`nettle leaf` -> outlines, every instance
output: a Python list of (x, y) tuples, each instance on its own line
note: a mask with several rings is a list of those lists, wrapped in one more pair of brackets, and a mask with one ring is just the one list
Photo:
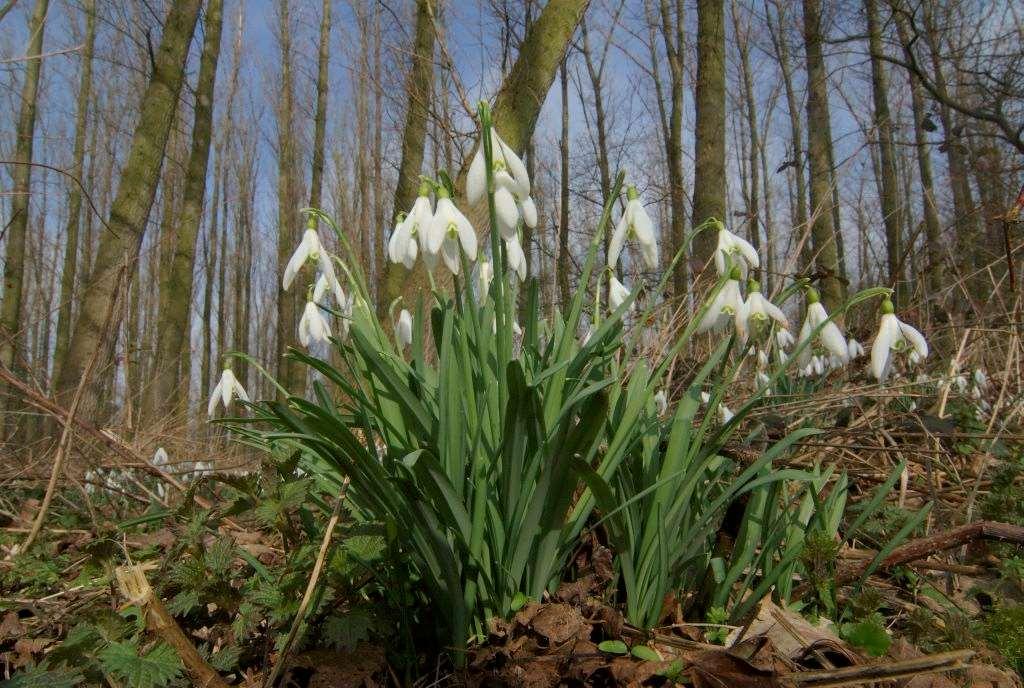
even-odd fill
[(198, 591), (193, 589), (181, 591), (170, 600), (167, 604), (167, 609), (172, 615), (179, 616), (187, 614), (194, 608), (199, 606), (200, 602)]
[(352, 652), (360, 641), (368, 640), (370, 632), (373, 626), (373, 620), (369, 613), (361, 609), (354, 609), (341, 616), (329, 616), (323, 625), (322, 635), (329, 645), (337, 649)]
[(206, 552), (204, 556), (206, 565), (211, 572), (223, 576), (228, 572), (234, 559), (234, 541), (229, 539), (217, 540)]
[(236, 645), (232, 645), (223, 648), (208, 657), (209, 664), (217, 671), (226, 673), (235, 671), (238, 666), (241, 653), (241, 648)]
[(295, 481), (283, 483), (280, 488), (279, 494), (282, 511), (300, 507), (305, 503), (311, 484), (308, 479), (304, 479)]
[(47, 661), (50, 666), (65, 664), (69, 666), (80, 666), (84, 658), (92, 655), (98, 650), (100, 645), (105, 644), (98, 630), (92, 625), (85, 623), (80, 623), (72, 628), (68, 633), (64, 641), (58, 644), (47, 657)]
[(20, 672), (7, 681), (0, 681), (0, 687), (5, 688), (71, 688), (81, 683), (85, 678), (76, 671), (64, 669), (44, 669), (37, 667)]
[(131, 688), (158, 688), (167, 685), (181, 673), (182, 667), (180, 659), (172, 648), (165, 643), (160, 643), (144, 654), (139, 654), (137, 646), (128, 642), (113, 642), (99, 655), (105, 671), (123, 680), (125, 684)]
[(842, 637), (855, 646), (863, 650), (875, 658), (885, 654), (891, 643), (891, 639), (884, 627), (882, 619), (874, 616), (857, 623), (847, 623), (842, 625), (841, 630)]

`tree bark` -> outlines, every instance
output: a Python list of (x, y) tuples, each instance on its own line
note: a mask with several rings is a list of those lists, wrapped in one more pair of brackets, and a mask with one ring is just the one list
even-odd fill
[[(402, 151), (395, 193), (393, 211), (390, 219), (393, 223), (399, 213), (408, 211), (416, 200), (423, 165), (428, 119), (434, 79), (434, 53), (433, 0), (417, 0), (413, 52), (406, 83), (406, 97), (408, 102), (402, 141)], [(384, 314), (391, 302), (402, 293), (403, 285), (410, 273), (403, 265), (386, 262), (383, 298), (380, 299), (379, 307)]]
[(807, 112), (808, 128), (808, 152), (810, 167), (810, 205), (812, 210), (811, 231), (820, 292), (825, 307), (831, 311), (845, 301), (845, 287), (839, 259), (839, 251), (833, 212), (834, 200), (832, 184), (833, 174), (831, 163), (830, 119), (827, 92), (827, 73), (822, 52), (821, 17), (820, 0), (803, 0), (804, 32), (808, 80)]
[(167, 270), (160, 284), (159, 295), (155, 373), (151, 386), (153, 397), (148, 407), (153, 411), (152, 419), (170, 415), (181, 409), (181, 388), (188, 389), (188, 379), (183, 380), (179, 370), (182, 349), (187, 346), (191, 325), (189, 316), (194, 286), (193, 279), (197, 238), (204, 209), (212, 128), (213, 101), (222, 30), (222, 0), (209, 0), (206, 8), (204, 42), (196, 91), (191, 147), (187, 167), (181, 214)]
[(890, 287), (894, 289), (894, 301), (899, 309), (905, 302), (906, 290), (901, 270), (903, 251), (903, 230), (900, 215), (898, 182), (893, 137), (893, 127), (888, 101), (888, 81), (883, 60), (879, 56), (882, 52), (882, 39), (877, 0), (863, 0), (867, 20), (869, 48), (872, 55), (871, 64), (875, 132), (878, 140), (880, 176), (880, 201), (886, 235), (888, 281)]
[[(166, 146), (183, 82), (188, 54), (202, 0), (176, 0), (171, 6), (155, 58), (155, 67), (143, 97), (138, 121), (105, 232), (102, 236), (84, 293), (80, 315), (73, 328), (69, 348), (56, 385), (59, 400), (64, 399), (74, 390), (92, 353), (102, 347), (106, 348), (112, 338), (103, 325), (103, 316), (121, 285), (120, 273), (126, 261), (136, 263), (159, 179)], [(98, 400), (95, 385), (91, 385), (92, 391), (86, 394), (83, 409), (94, 408)]]
[[(698, 25), (697, 42), (697, 77), (695, 101), (696, 113), (693, 212), (693, 226), (695, 230), (713, 217), (724, 223), (726, 211), (725, 140), (726, 126), (724, 0), (697, 0)], [(696, 238), (694, 256), (702, 265), (712, 257), (716, 244), (716, 232), (710, 228), (701, 232)]]
[(310, 208), (320, 208), (321, 203), (325, 157), (326, 116), (329, 81), (329, 65), (331, 22), (331, 0), (323, 0), (319, 39), (317, 80), (316, 85), (316, 108), (314, 118), (314, 131), (310, 199)]
[(568, 91), (568, 70), (564, 60), (560, 70), (561, 104), (561, 132), (559, 149), (560, 153), (560, 196), (556, 277), (559, 291), (560, 306), (564, 308), (570, 303), (571, 298), (569, 282), (570, 261), (569, 250), (569, 214), (570, 192), (569, 178), (570, 174), (570, 143)]
[(304, 369), (295, 362), (284, 356), (289, 346), (296, 346), (299, 308), (307, 286), (301, 274), (287, 292), (283, 289), (281, 278), (284, 268), (299, 242), (301, 230), (298, 212), (299, 196), (297, 179), (297, 155), (294, 128), (295, 117), (290, 10), (291, 0), (279, 0), (279, 36), (281, 61), (280, 92), (277, 115), (278, 159), (278, 269), (275, 273), (277, 286), (277, 341), (278, 381), (288, 392), (301, 393), (305, 385)]
[[(43, 59), (37, 56), (42, 53), (45, 22), (49, 4), (48, 0), (37, 0), (28, 25), (29, 37), (26, 53), (28, 57), (21, 92), (21, 106), (17, 123), (15, 149), (11, 168), (12, 192), (10, 205), (11, 217), (6, 232), (6, 243), (3, 272), (3, 297), (0, 303), (0, 364), (23, 375), (21, 344), (24, 338), (22, 330), (25, 324), (22, 315), (24, 293), (26, 250), (30, 208), (32, 167), (38, 91)], [(0, 438), (6, 437), (8, 423), (14, 422), (4, 411), (8, 406), (6, 387), (0, 397)]]
[[(684, 86), (683, 56), (685, 51), (684, 16), (684, 4), (682, 0), (676, 0), (674, 19), (671, 15), (668, 0), (661, 0), (660, 7), (663, 39), (665, 44), (670, 78), (670, 104), (667, 137), (665, 142), (668, 173), (671, 218), (670, 233), (670, 255), (665, 257), (670, 260), (685, 247), (685, 199), (683, 169), (682, 125)], [(685, 255), (679, 261), (672, 277), (673, 295), (681, 300), (687, 293), (689, 284), (688, 261)]]
[[(735, 36), (739, 48), (742, 85), (749, 141), (748, 158), (749, 190), (747, 200), (746, 218), (748, 222), (750, 240), (755, 249), (763, 254), (760, 237), (759, 158), (760, 145), (757, 116), (757, 105), (754, 93), (750, 61), (749, 38), (749, 26), (744, 29), (740, 24), (736, 2), (733, 0), (731, 7)], [(757, 277), (764, 282), (759, 270)]]
[[(79, 228), (81, 223), (82, 191), (76, 182), (69, 185), (69, 207), (65, 233), (65, 250), (61, 274), (59, 307), (53, 367), (53, 371), (59, 371), (66, 353), (70, 336), (73, 300), (78, 272), (78, 258)], [(76, 106), (75, 136), (72, 173), (82, 181), (85, 157), (89, 107), (92, 97), (92, 75), (96, 28), (96, 0), (86, 0), (83, 9), (86, 21), (85, 39), (81, 56), (81, 71)]]
[(793, 217), (794, 229), (798, 231), (800, 238), (796, 243), (801, 247), (799, 273), (806, 274), (811, 273), (812, 255), (809, 238), (810, 229), (807, 211), (807, 193), (805, 172), (804, 143), (801, 115), (801, 107), (796, 95), (789, 58), (789, 48), (784, 31), (783, 14), (777, 3), (777, 25), (773, 28), (770, 11), (767, 15), (767, 25), (780, 67), (787, 101), (791, 132), (792, 157), (788, 162), (792, 170), (796, 188), (796, 198), (793, 204)]

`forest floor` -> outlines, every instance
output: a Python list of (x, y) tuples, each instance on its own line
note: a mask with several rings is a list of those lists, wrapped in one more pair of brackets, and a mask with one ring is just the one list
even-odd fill
[[(42, 481), (11, 475), (3, 484), (0, 541), (0, 666), (4, 686), (61, 685), (158, 686), (174, 685), (315, 686), (560, 685), (829, 686), (852, 685), (958, 686), (1019, 686), (1024, 662), (1024, 457), (1017, 442), (983, 436), (968, 407), (953, 407), (952, 421), (942, 422), (920, 411), (892, 414), (872, 425), (873, 439), (840, 422), (825, 442), (847, 454), (846, 470), (863, 495), (885, 475), (883, 457), (897, 451), (909, 468), (872, 525), (873, 540), (857, 547), (810, 546), (804, 556), (820, 575), (797, 583), (796, 602), (783, 607), (767, 595), (743, 623), (691, 622), (685, 611), (697, 590), (664, 600), (663, 626), (645, 632), (624, 621), (611, 554), (598, 529), (584, 534), (567, 581), (542, 602), (525, 602), (510, 620), (495, 619), (470, 648), (465, 669), (455, 669), (444, 651), (428, 642), (431, 619), (419, 612), (410, 587), (391, 588), (375, 574), (387, 566), (387, 551), (378, 536), (363, 533), (343, 507), (335, 512), (339, 522), (334, 542), (326, 542), (302, 505), (317, 498), (294, 463), (244, 473), (230, 468), (229, 449), (207, 471), (168, 493), (145, 463), (69, 479), (52, 505), (42, 538), (25, 554), (16, 553), (39, 509)], [(924, 524), (889, 549), (898, 515), (928, 501), (935, 505)], [(814, 461), (821, 448), (808, 447), (790, 460), (797, 464)], [(723, 547), (734, 537), (727, 518), (718, 537)], [(310, 571), (323, 570), (319, 587), (309, 588)]]

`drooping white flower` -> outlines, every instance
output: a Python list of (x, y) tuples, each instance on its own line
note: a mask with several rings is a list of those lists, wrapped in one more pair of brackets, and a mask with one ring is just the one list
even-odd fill
[(737, 320), (737, 329), (742, 338), (746, 339), (748, 326), (750, 330), (755, 331), (765, 328), (770, 325), (772, 319), (784, 330), (789, 326), (788, 320), (780, 308), (763, 296), (760, 289), (760, 284), (751, 278), (748, 282), (748, 295), (744, 305), (745, 317)]
[(593, 334), (593, 329), (589, 324), (581, 334), (580, 339), (580, 346), (583, 347), (587, 346)]
[[(826, 351), (835, 356), (842, 362), (846, 362), (849, 354), (847, 342), (840, 329), (829, 317), (819, 299), (817, 292), (813, 289), (807, 289), (807, 296), (808, 303), (806, 316), (798, 337), (798, 344), (802, 345), (806, 341), (810, 340), (816, 328), (821, 327), (816, 339)], [(810, 361), (813, 354), (812, 346), (808, 346), (801, 353), (797, 363), (804, 368)]]
[(313, 299), (316, 303), (326, 305), (325, 298), (329, 289), (330, 290), (339, 308), (343, 307), (346, 302), (346, 297), (341, 287), (336, 278), (328, 277), (325, 273), (320, 273), (313, 289)]
[(412, 344), (413, 338), (413, 321), (410, 312), (406, 309), (402, 309), (395, 327), (396, 339), (401, 350)]
[(989, 383), (987, 376), (984, 371), (980, 369), (976, 369), (973, 374), (974, 386), (981, 392), (987, 391)]
[(166, 466), (169, 462), (169, 455), (163, 447), (158, 447), (154, 453), (150, 461), (150, 464), (155, 467), (159, 467)]
[[(613, 311), (617, 310), (630, 296), (630, 291), (619, 281), (615, 275), (612, 275), (609, 280), (608, 295), (610, 309)], [(634, 304), (631, 304), (628, 310), (632, 310)]]
[(298, 329), (299, 338), (302, 345), (308, 348), (313, 342), (325, 342), (329, 341), (331, 334), (329, 325), (320, 308), (311, 298), (306, 304)]
[(491, 282), (493, 279), (493, 267), (491, 261), (483, 257), (477, 264), (476, 282), (479, 300), (483, 301), (487, 296)]
[(749, 242), (726, 229), (723, 224), (719, 223), (719, 227), (715, 257), (715, 264), (719, 275), (725, 275), (730, 266), (739, 267), (742, 279), (746, 277), (748, 268), (758, 268), (760, 263), (757, 252)]
[(614, 269), (619, 259), (623, 246), (627, 240), (635, 239), (639, 245), (641, 253), (648, 268), (657, 269), (659, 256), (658, 247), (653, 224), (640, 199), (637, 190), (633, 185), (628, 185), (627, 190), (627, 204), (610, 240), (608, 252), (608, 266)]
[(710, 394), (706, 391), (701, 391), (700, 396), (702, 404), (706, 404), (710, 402), (710, 398), (711, 398)]
[(446, 189), (442, 186), (438, 191), (438, 202), (428, 230), (428, 252), (434, 255), (440, 254), (449, 270), (454, 274), (459, 274), (461, 267), (460, 250), (465, 253), (467, 260), (471, 262), (476, 260), (477, 252), (477, 237), (470, 222), (451, 200)]
[(244, 388), (235, 376), (230, 368), (225, 368), (220, 379), (212, 392), (208, 405), (208, 415), (212, 417), (218, 403), (222, 403), (225, 409), (229, 408), (233, 398), (237, 397), (243, 401), (249, 402), (249, 398)]
[(770, 383), (770, 378), (767, 374), (761, 371), (756, 374), (756, 382), (759, 387), (767, 387)]
[[(491, 131), (492, 164), (495, 181), (496, 199), (498, 187), (505, 187), (515, 199), (527, 199), (530, 194), (530, 182), (526, 166), (510, 147), (501, 138), (492, 126)], [(477, 148), (467, 176), (466, 190), (468, 202), (474, 205), (482, 201), (487, 192), (486, 177), (486, 164), (484, 147), (481, 143)]]
[(789, 329), (781, 328), (776, 333), (775, 337), (777, 346), (780, 350), (783, 349), (788, 348), (795, 343), (795, 339)]
[(283, 274), (282, 285), (285, 290), (289, 289), (295, 278), (307, 260), (316, 261), (321, 272), (327, 279), (339, 303), (344, 300), (344, 295), (341, 291), (340, 284), (337, 279), (330, 256), (321, 243), (315, 226), (315, 219), (310, 218), (301, 243), (291, 257)]
[(388, 246), (389, 259), (394, 263), (403, 263), (407, 269), (412, 269), (420, 249), (426, 254), (426, 229), (429, 225), (433, 215), (429, 196), (430, 186), (428, 182), (423, 182), (420, 187), (418, 196), (409, 212), (396, 226)]
[(662, 416), (668, 411), (668, 403), (667, 396), (664, 390), (659, 390), (653, 397), (656, 407), (658, 415)]
[(769, 357), (767, 352), (763, 349), (758, 349), (757, 354), (758, 364), (762, 367), (767, 367), (769, 364)]
[(724, 404), (720, 403), (718, 407), (718, 412), (721, 423), (725, 424), (732, 420), (734, 416), (734, 412), (730, 409)]
[(915, 328), (901, 321), (895, 316), (892, 302), (888, 298), (882, 301), (879, 329), (871, 348), (871, 374), (880, 381), (884, 381), (888, 375), (891, 367), (893, 352), (909, 351), (915, 354), (921, 359), (926, 358), (928, 354), (928, 346), (922, 334)]
[(531, 196), (527, 196), (525, 199), (517, 201), (522, 218), (525, 225), (531, 228), (536, 228), (538, 220), (538, 214), (536, 205)]
[(865, 351), (864, 347), (855, 338), (851, 337), (847, 341), (848, 360), (854, 360), (864, 355)]
[(746, 324), (746, 311), (739, 284), (740, 274), (738, 268), (734, 267), (724, 285), (717, 293), (709, 306), (698, 327), (697, 332), (705, 332), (724, 328), (731, 322), (745, 328)]
[(514, 234), (513, 237), (505, 241), (506, 251), (509, 269), (515, 273), (521, 282), (525, 282), (527, 275), (527, 260), (523, 249), (517, 237)]

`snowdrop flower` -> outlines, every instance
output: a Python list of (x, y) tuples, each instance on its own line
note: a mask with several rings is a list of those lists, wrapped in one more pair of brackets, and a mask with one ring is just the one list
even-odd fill
[[(630, 291), (619, 281), (615, 275), (612, 275), (609, 280), (609, 306), (612, 311), (617, 310), (630, 296)], [(632, 310), (633, 304), (631, 304), (628, 310)]]
[(667, 412), (668, 408), (668, 403), (667, 396), (664, 390), (659, 390), (653, 397), (656, 407), (658, 415), (661, 416)]
[(509, 269), (515, 273), (521, 282), (525, 282), (527, 274), (527, 260), (523, 249), (517, 237), (514, 234), (511, 239), (507, 239), (505, 243)]
[(952, 381), (954, 385), (957, 389), (960, 394), (966, 391), (968, 385), (967, 378), (961, 374), (954, 377)]
[(928, 356), (928, 347), (924, 338), (918, 330), (898, 319), (894, 314), (894, 307), (890, 299), (886, 298), (882, 303), (879, 330), (871, 348), (871, 372), (876, 379), (883, 382), (888, 375), (891, 367), (893, 351), (905, 351), (909, 350), (916, 354), (922, 359)]
[(710, 402), (710, 398), (711, 398), (710, 394), (706, 391), (702, 391), (700, 394), (700, 397), (702, 404), (706, 404)]
[(718, 407), (718, 411), (720, 422), (724, 424), (729, 422), (734, 417), (735, 413), (725, 405), (720, 403)]
[(212, 393), (208, 405), (208, 416), (212, 417), (217, 405), (221, 401), (225, 409), (229, 408), (233, 398), (237, 397), (243, 401), (249, 402), (249, 398), (245, 390), (233, 373), (229, 367), (225, 367), (219, 380)]
[(343, 307), (346, 302), (346, 297), (340, 285), (335, 278), (333, 280), (324, 273), (320, 273), (313, 290), (313, 299), (316, 303), (326, 305), (325, 297), (329, 289), (330, 289), (339, 307)]
[(166, 451), (163, 447), (158, 447), (150, 461), (151, 465), (158, 468), (165, 466), (169, 463), (169, 457)]
[(588, 325), (583, 332), (580, 338), (580, 346), (583, 347), (587, 346), (593, 333), (593, 328)]
[(724, 275), (728, 269), (727, 262), (740, 268), (742, 278), (746, 277), (748, 268), (759, 268), (759, 258), (757, 252), (749, 242), (726, 229), (721, 222), (716, 221), (719, 227), (715, 257), (715, 264), (719, 275)]
[(767, 352), (763, 349), (758, 349), (756, 354), (759, 366), (763, 368), (769, 366), (769, 357)]
[(402, 309), (399, 316), (395, 329), (396, 339), (401, 349), (405, 348), (411, 344), (413, 339), (413, 323), (411, 313), (406, 309)]
[(388, 245), (388, 257), (392, 263), (403, 263), (407, 269), (412, 269), (421, 248), (426, 256), (426, 229), (430, 224), (433, 215), (429, 198), (430, 184), (425, 181), (420, 184), (419, 194), (408, 214), (400, 218), (393, 232)]
[(788, 348), (795, 343), (795, 339), (790, 331), (785, 328), (780, 328), (775, 335), (776, 343), (779, 350)]
[(344, 295), (341, 291), (330, 257), (321, 243), (315, 226), (316, 222), (314, 218), (310, 218), (301, 243), (291, 257), (285, 269), (282, 283), (284, 290), (288, 289), (307, 260), (315, 260), (332, 289), (339, 304), (344, 300)]
[(988, 389), (988, 379), (985, 373), (980, 369), (976, 369), (973, 374), (974, 385), (976, 386), (979, 391), (983, 392)]
[(848, 360), (854, 360), (864, 355), (865, 353), (865, 349), (855, 338), (851, 337), (847, 341)]
[(486, 298), (488, 293), (490, 284), (493, 279), (493, 266), (489, 259), (483, 258), (478, 262), (476, 278), (478, 293), (478, 299), (482, 301)]
[[(530, 182), (526, 166), (510, 147), (501, 138), (492, 126), (491, 131), (492, 167), (496, 190), (495, 199), (497, 203), (498, 189), (505, 189), (513, 198), (526, 199), (530, 196)], [(483, 200), (487, 191), (487, 179), (484, 147), (482, 143), (478, 146), (468, 172), (466, 187), (467, 199), (469, 203), (474, 205)]]
[(456, 275), (460, 273), (460, 247), (470, 262), (475, 261), (477, 254), (477, 238), (474, 230), (468, 219), (452, 202), (446, 189), (442, 186), (438, 191), (438, 199), (435, 211), (428, 229), (428, 253), (435, 255), (440, 254), (449, 270)]
[(771, 381), (769, 376), (762, 371), (756, 374), (756, 382), (759, 387), (768, 387)]
[[(830, 320), (828, 315), (820, 301), (815, 289), (807, 289), (807, 296), (808, 303), (806, 317), (798, 337), (798, 343), (802, 344), (811, 339), (814, 330), (821, 326), (821, 330), (816, 336), (823, 348), (845, 364), (849, 354), (847, 342), (838, 326)], [(805, 367), (811, 360), (812, 354), (811, 347), (807, 346), (801, 353), (798, 361), (800, 365)]]
[(733, 267), (725, 284), (717, 293), (708, 308), (697, 329), (699, 333), (725, 328), (731, 319), (738, 327), (746, 327), (746, 310), (739, 288), (740, 271), (738, 267)]
[(331, 336), (329, 325), (321, 310), (311, 298), (307, 302), (300, 321), (298, 331), (301, 344), (307, 348), (315, 341), (328, 342)]
[(744, 305), (745, 317), (742, 322), (737, 318), (737, 327), (742, 337), (746, 338), (746, 325), (755, 332), (770, 325), (770, 321), (774, 320), (783, 329), (788, 328), (789, 323), (784, 313), (777, 306), (762, 295), (759, 283), (751, 278), (748, 282), (748, 295)]
[(639, 245), (644, 260), (649, 269), (656, 269), (658, 265), (658, 248), (653, 225), (651, 220), (639, 198), (639, 195), (634, 185), (628, 185), (627, 190), (627, 203), (624, 211), (611, 237), (608, 252), (608, 266), (613, 269), (617, 263), (624, 244), (628, 239), (635, 239)]

